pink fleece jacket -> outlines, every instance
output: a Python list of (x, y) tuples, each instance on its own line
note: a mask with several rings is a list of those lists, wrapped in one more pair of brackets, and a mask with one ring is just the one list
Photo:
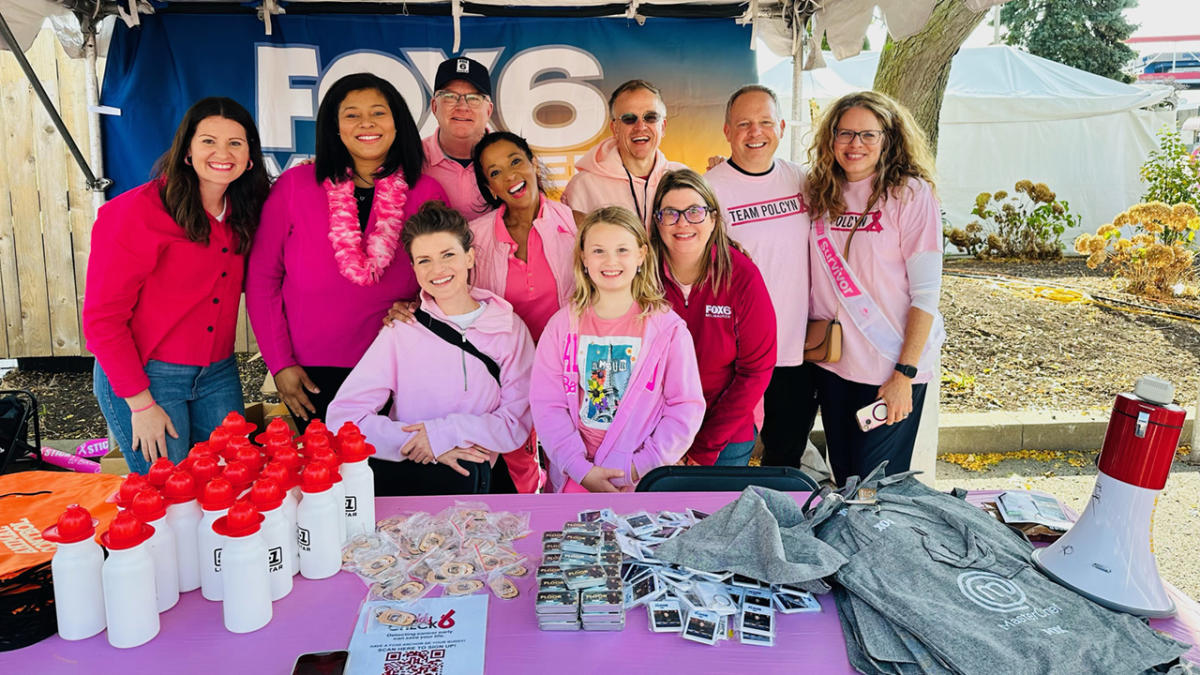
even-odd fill
[[(465, 331), (466, 338), (501, 367), (499, 385), (481, 360), (444, 341), (420, 324), (396, 321), (389, 327), (384, 327), (342, 385), (328, 409), (327, 424), (336, 429), (348, 420), (357, 424), (377, 452), (376, 458), (393, 461), (407, 460), (398, 452), (413, 434), (402, 430), (404, 426), (423, 422), (433, 454), (439, 456), (456, 447), (483, 446), (494, 453), (506, 453), (521, 447), (530, 435), (531, 423), (528, 392), (534, 349), (530, 334), (507, 302), (489, 291), (472, 288), (470, 296), (486, 304), (484, 311)], [(421, 307), (433, 317), (454, 326), (431, 297), (421, 292)], [(379, 414), (390, 395), (395, 400), (387, 416)]]
[(579, 484), (594, 465), (626, 471), (626, 476), (613, 482), (619, 487), (631, 486), (631, 465), (640, 477), (659, 466), (678, 463), (690, 446), (704, 418), (705, 404), (692, 338), (684, 321), (671, 310), (646, 316), (640, 356), (630, 378), (628, 390), (592, 462), (588, 460), (580, 431), (578, 381), (578, 321), (569, 305), (552, 316), (537, 346), (530, 387), (530, 403), (540, 442), (550, 461), (550, 479), (556, 491), (561, 491), (568, 478)]
[[(566, 305), (574, 291), (574, 254), (577, 229), (571, 209), (542, 195), (539, 211), (533, 222), (533, 227), (541, 238), (545, 258), (549, 263), (555, 280), (559, 307)], [(473, 235), (473, 244), (476, 250), (475, 273), (474, 285), (504, 296), (507, 285), (509, 249), (497, 241), (496, 226), (503, 227), (502, 221), (507, 206), (501, 205), (497, 210), (473, 220), (470, 225)]]
[(641, 215), (644, 223), (649, 223), (649, 211), (655, 192), (663, 174), (669, 171), (687, 168), (684, 164), (669, 161), (660, 150), (656, 150), (656, 159), (650, 175), (647, 179), (631, 175), (623, 165), (615, 139), (608, 137), (575, 164), (577, 172), (570, 180), (562, 195), (561, 201), (574, 210), (586, 213), (605, 206), (621, 206)]

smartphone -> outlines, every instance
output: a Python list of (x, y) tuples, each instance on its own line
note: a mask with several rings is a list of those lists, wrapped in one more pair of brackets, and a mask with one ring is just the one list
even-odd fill
[(884, 424), (888, 416), (888, 408), (886, 402), (880, 399), (860, 409), (855, 414), (862, 432), (866, 432)]
[(348, 658), (348, 651), (344, 650), (300, 654), (297, 659), (291, 675), (342, 675)]

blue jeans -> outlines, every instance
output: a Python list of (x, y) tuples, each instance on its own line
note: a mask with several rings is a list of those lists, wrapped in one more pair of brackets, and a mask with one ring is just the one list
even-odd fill
[[(205, 440), (230, 411), (243, 412), (244, 406), (236, 359), (232, 356), (205, 367), (175, 364), (150, 359), (145, 368), (150, 384), (150, 391), (155, 401), (166, 412), (179, 435), (177, 439), (166, 434), (168, 457), (175, 463), (182, 461), (195, 443)], [(149, 467), (140, 450), (132, 451), (131, 411), (124, 399), (116, 395), (97, 360), (93, 373), (94, 392), (101, 410), (123, 454), (131, 472), (146, 474)]]
[(714, 463), (715, 466), (748, 466), (749, 461), (756, 441), (753, 437), (751, 440), (744, 442), (732, 442), (726, 445), (720, 452), (718, 457)]

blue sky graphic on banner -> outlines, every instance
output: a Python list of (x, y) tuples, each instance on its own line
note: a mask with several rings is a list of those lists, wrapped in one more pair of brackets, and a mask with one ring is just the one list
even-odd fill
[[(273, 174), (310, 155), (319, 98), (341, 75), (368, 70), (394, 83), (410, 107), (424, 137), (437, 127), (428, 110), (435, 67), (450, 54), (453, 38), (451, 19), (444, 17), (386, 16), (278, 16), (273, 19), (273, 36), (265, 36), (262, 23), (250, 15), (166, 14), (143, 16), (141, 26), (132, 30), (117, 22), (104, 75), (102, 104), (120, 109), (121, 115), (102, 117), (106, 171), (115, 182), (110, 198), (147, 180), (154, 160), (167, 149), (180, 118), (193, 101), (219, 94), (239, 100), (255, 116)], [(721, 131), (726, 98), (735, 88), (756, 79), (749, 29), (729, 19), (648, 19), (643, 26), (626, 19), (464, 18), (460, 52), (485, 64), (492, 72), (495, 108), (493, 125), (524, 135), (547, 163), (554, 180), (565, 183), (578, 156), (608, 135), (607, 96), (619, 83), (634, 78), (647, 79), (661, 88), (669, 111), (662, 149), (670, 158), (703, 170), (708, 155), (729, 153)]]

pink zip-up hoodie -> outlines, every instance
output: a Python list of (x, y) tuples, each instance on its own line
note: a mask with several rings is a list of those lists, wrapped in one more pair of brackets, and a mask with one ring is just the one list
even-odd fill
[(620, 403), (612, 423), (591, 462), (587, 459), (585, 446), (579, 430), (578, 321), (569, 305), (552, 316), (537, 346), (530, 388), (530, 406), (541, 444), (550, 461), (549, 477), (556, 491), (561, 491), (568, 478), (579, 484), (594, 465), (626, 471), (625, 477), (612, 482), (619, 487), (632, 487), (630, 468), (635, 467), (639, 478), (658, 466), (678, 463), (690, 446), (704, 418), (705, 404), (692, 338), (683, 319), (670, 310), (646, 316), (641, 351), (633, 370), (625, 397)]
[(631, 175), (623, 165), (615, 139), (608, 137), (575, 164), (577, 173), (569, 180), (560, 200), (574, 210), (587, 213), (599, 208), (609, 206), (621, 206), (636, 214), (641, 214), (644, 223), (649, 223), (649, 210), (659, 182), (664, 172), (687, 168), (685, 164), (669, 161), (660, 150), (656, 150), (656, 159), (650, 175), (647, 179)]
[[(505, 300), (486, 290), (472, 288), (471, 297), (486, 304), (485, 310), (465, 332), (466, 338), (501, 367), (499, 385), (481, 360), (446, 342), (420, 324), (397, 321), (382, 330), (340, 388), (328, 409), (327, 422), (333, 429), (348, 421), (354, 422), (376, 449), (376, 458), (393, 461), (406, 461), (399, 451), (412, 434), (401, 429), (408, 424), (423, 423), (434, 455), (439, 456), (454, 448), (478, 445), (491, 451), (494, 465), (496, 453), (506, 453), (524, 446), (532, 427), (528, 391), (535, 350), (528, 329)], [(428, 314), (456, 328), (429, 295), (421, 292), (421, 306)], [(388, 416), (378, 414), (390, 395), (395, 399)]]
[[(559, 306), (565, 306), (574, 292), (574, 254), (577, 229), (571, 208), (542, 195), (539, 211), (533, 222), (533, 228), (541, 238), (544, 254), (554, 276)], [(509, 250), (497, 242), (496, 227), (504, 227), (502, 220), (507, 208), (503, 203), (496, 211), (477, 218), (470, 223), (476, 255), (474, 273), (476, 286), (489, 290), (501, 296), (505, 294), (508, 272)]]

